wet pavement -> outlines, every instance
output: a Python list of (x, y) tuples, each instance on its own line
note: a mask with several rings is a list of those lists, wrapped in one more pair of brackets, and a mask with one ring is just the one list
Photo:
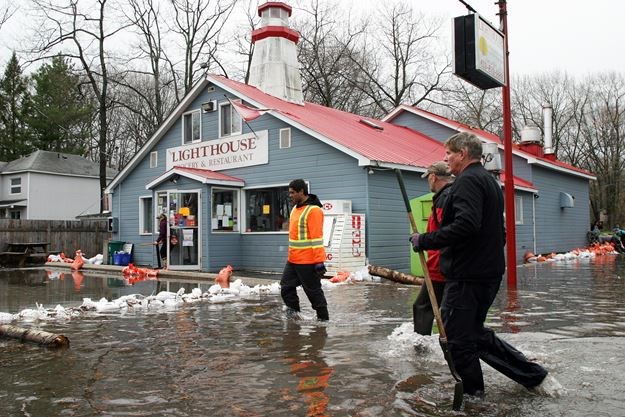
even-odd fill
[[(67, 320), (16, 321), (11, 324), (65, 334), (71, 341), (70, 349), (55, 351), (0, 338), (0, 415), (31, 416), (151, 415), (195, 416), (625, 416), (621, 387), (625, 386), (625, 303), (625, 257), (608, 255), (594, 259), (532, 265), (518, 268), (518, 285), (514, 291), (503, 285), (487, 320), (502, 337), (545, 366), (561, 387), (540, 394), (532, 393), (484, 365), (487, 396), (484, 400), (467, 399), (462, 413), (450, 411), (454, 385), (435, 337), (417, 337), (411, 330), (411, 305), (419, 289), (389, 282), (348, 284), (324, 288), (330, 305), (330, 323), (313, 321), (314, 314), (302, 293), (303, 316), (300, 320), (286, 319), (279, 295), (263, 294), (234, 298), (229, 302), (199, 302), (161, 309), (88, 312)], [(15, 313), (42, 303), (45, 308), (80, 306), (84, 297), (114, 299), (133, 293), (148, 295), (164, 290), (201, 288), (205, 292), (212, 283), (188, 279), (185, 283), (168, 280), (127, 283), (116, 273), (100, 275), (62, 273), (38, 269), (14, 271), (0, 270), (0, 313)]]

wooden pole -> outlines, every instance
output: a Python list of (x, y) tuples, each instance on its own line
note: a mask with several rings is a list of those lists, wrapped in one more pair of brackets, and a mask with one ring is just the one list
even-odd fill
[(59, 335), (43, 331), (29, 329), (8, 325), (0, 325), (0, 336), (18, 339), (23, 342), (26, 341), (36, 343), (51, 348), (56, 348), (69, 347), (69, 339), (63, 335)]

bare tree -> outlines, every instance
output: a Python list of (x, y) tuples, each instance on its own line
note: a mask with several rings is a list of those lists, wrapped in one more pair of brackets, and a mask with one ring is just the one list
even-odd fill
[(625, 219), (621, 209), (624, 195), (624, 186), (623, 171), (625, 167), (625, 78), (622, 74), (608, 73), (588, 78), (585, 82), (589, 92), (590, 98), (584, 112), (583, 134), (589, 143), (588, 150), (588, 167), (597, 175), (597, 182), (591, 184), (591, 203), (596, 217), (601, 209), (606, 209), (611, 224), (620, 223)]
[[(109, 75), (110, 55), (108, 57), (107, 42), (119, 32), (124, 29), (124, 26), (116, 26), (109, 30), (110, 23), (107, 17), (114, 0), (96, 0), (90, 4), (77, 0), (33, 0), (38, 16), (42, 18), (37, 44), (33, 52), (37, 53), (41, 59), (60, 50), (62, 55), (73, 59), (79, 62), (86, 78), (86, 82), (89, 86), (97, 102), (98, 124), (97, 155), (98, 155), (101, 193), (101, 197), (107, 184), (106, 171), (109, 152), (107, 148), (109, 144), (108, 138), (110, 97), (109, 96)], [(101, 210), (105, 209), (103, 197), (101, 203)]]
[(8, 4), (1, 7), (0, 8), (0, 30), (1, 30), (5, 23), (14, 15), (17, 10), (17, 6)]
[(450, 66), (448, 57), (436, 52), (444, 49), (439, 46), (437, 35), (441, 27), (441, 19), (429, 18), (422, 14), (414, 12), (410, 5), (403, 3), (386, 3), (379, 12), (380, 20), (371, 25), (368, 33), (361, 46), (360, 53), (352, 56), (352, 60), (358, 67), (365, 82), (362, 86), (362, 90), (376, 105), (375, 113), (379, 115), (388, 113), (391, 109), (405, 102), (417, 105), (425, 101), (434, 101), (434, 93), (443, 89)]
[[(225, 76), (227, 73), (218, 56), (219, 47), (223, 44), (219, 37), (234, 7), (236, 0), (169, 0), (173, 8), (174, 17), (171, 29), (182, 41), (184, 69), (182, 78), (183, 94), (187, 93), (192, 87), (197, 79), (198, 73), (206, 69), (211, 69), (217, 66)], [(167, 59), (173, 69), (177, 67), (174, 58), (175, 54), (170, 54)], [(177, 99), (180, 100), (181, 94), (177, 91)]]
[(364, 23), (357, 23), (349, 14), (345, 15), (340, 11), (338, 2), (325, 2), (322, 6), (318, 0), (310, 0), (302, 10), (301, 19), (296, 21), (294, 25), (299, 30), (300, 36), (298, 47), (298, 53), (303, 81), (303, 92), (306, 100), (341, 110), (359, 113), (367, 112), (370, 105), (362, 89), (357, 86), (359, 79), (359, 69), (353, 62), (351, 57), (357, 55), (355, 49), (359, 36), (364, 33)]
[(259, 0), (248, 0), (244, 13), (246, 21), (246, 29), (245, 30), (241, 28), (235, 40), (236, 46), (236, 54), (242, 58), (236, 63), (241, 66), (232, 72), (233, 78), (243, 79), (246, 84), (249, 80), (251, 62), (254, 49), (254, 44), (251, 37), (252, 33), (258, 26), (260, 22), (260, 18), (257, 11), (259, 4)]

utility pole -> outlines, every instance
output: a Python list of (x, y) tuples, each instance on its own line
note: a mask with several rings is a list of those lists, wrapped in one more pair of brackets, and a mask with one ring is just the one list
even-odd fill
[(504, 156), (505, 178), (504, 184), (505, 192), (506, 251), (507, 267), (507, 282), (509, 287), (516, 287), (517, 281), (517, 275), (515, 209), (514, 182), (512, 159), (512, 134), (511, 115), (510, 92), (509, 61), (508, 41), (507, 10), (506, 0), (500, 0), (495, 4), (498, 4), (501, 29), (504, 35), (505, 49), (505, 78), (506, 82), (502, 89), (503, 113), (504, 141)]

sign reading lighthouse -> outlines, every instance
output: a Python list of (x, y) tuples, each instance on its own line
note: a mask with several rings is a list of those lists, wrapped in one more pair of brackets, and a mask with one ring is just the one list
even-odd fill
[(204, 141), (192, 144), (167, 149), (166, 162), (166, 171), (178, 166), (193, 168), (206, 169), (214, 171), (264, 164), (268, 164), (268, 130), (244, 134), (216, 140)]

